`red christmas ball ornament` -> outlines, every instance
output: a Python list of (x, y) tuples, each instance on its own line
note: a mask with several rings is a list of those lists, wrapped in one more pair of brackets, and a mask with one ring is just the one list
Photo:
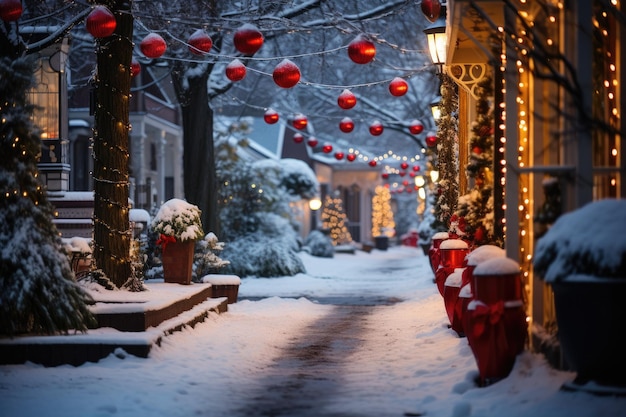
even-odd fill
[(131, 68), (130, 66), (131, 77), (134, 77), (138, 75), (141, 71), (141, 66), (139, 62), (135, 59), (133, 58), (131, 61)]
[(403, 186), (407, 187), (409, 185), (409, 181), (407, 180), (405, 180), (402, 182)]
[(370, 62), (374, 59), (376, 52), (376, 48), (374, 43), (361, 34), (356, 37), (348, 46), (348, 55), (352, 61), (358, 64), (366, 64)]
[(419, 172), (420, 170), (420, 166), (416, 165), (415, 164), (412, 168), (414, 172)]
[(277, 112), (271, 108), (269, 108), (264, 114), (264, 119), (267, 124), (274, 124), (278, 122), (279, 118), (279, 116)]
[(0, 19), (6, 22), (16, 21), (22, 16), (23, 8), (21, 0), (0, 0)]
[(356, 160), (356, 154), (350, 153), (346, 156), (346, 159), (350, 162), (352, 162)]
[(262, 47), (264, 40), (263, 34), (259, 31), (257, 27), (251, 24), (247, 23), (238, 28), (234, 35), (233, 40), (235, 48), (240, 52), (246, 55), (253, 55)]
[(190, 36), (188, 40), (189, 48), (190, 52), (197, 55), (203, 55), (209, 52), (212, 47), (213, 43), (211, 38), (206, 31), (202, 29), (198, 29)]
[(416, 176), (416, 173), (411, 171), (410, 173), (409, 171), (409, 175), (412, 179), (413, 178)]
[(384, 179), (388, 179), (389, 177), (389, 173), (385, 172), (381, 174), (381, 177)]
[(165, 52), (167, 48), (166, 42), (164, 40), (161, 36), (155, 33), (150, 33), (141, 41), (140, 46), (140, 50), (146, 57), (151, 58), (158, 58), (162, 56)]
[(409, 127), (409, 130), (411, 134), (419, 134), (423, 132), (424, 128), (423, 124), (418, 120), (414, 119), (411, 123)]
[(426, 137), (426, 145), (429, 147), (434, 147), (437, 143), (438, 139), (435, 133), (433, 132), (429, 132)]
[(368, 165), (371, 167), (375, 167), (377, 166), (377, 162), (376, 160), (372, 160), (368, 162)]
[(390, 83), (389, 86), (389, 90), (392, 95), (397, 97), (400, 96), (405, 95), (408, 90), (408, 83), (403, 79), (399, 77), (395, 77)]
[(409, 166), (407, 162), (402, 162), (401, 165), (400, 165), (403, 170), (406, 170), (408, 167)]
[(307, 142), (307, 145), (313, 148), (317, 146), (319, 142), (318, 141), (315, 137), (310, 137)]
[(87, 31), (96, 38), (104, 38), (112, 35), (116, 28), (116, 20), (114, 14), (105, 6), (99, 5), (94, 7), (87, 17), (85, 22)]
[(324, 153), (328, 153), (332, 152), (333, 148), (333, 146), (327, 143), (323, 145), (322, 150)]
[(342, 93), (338, 96), (338, 100), (337, 101), (339, 106), (343, 109), (348, 109), (353, 108), (356, 104), (357, 100), (355, 95), (350, 91), (348, 89), (344, 89)]
[(294, 86), (299, 82), (301, 74), (299, 69), (297, 65), (287, 59), (285, 59), (276, 66), (273, 72), (273, 78), (275, 83), (279, 86), (283, 88), (290, 88)]
[(421, 9), (426, 18), (431, 22), (435, 22), (439, 18), (441, 11), (441, 4), (440, 0), (422, 0), (421, 5)]
[(341, 160), (343, 159), (345, 155), (344, 152), (337, 151), (334, 155), (337, 160)]
[(404, 171), (400, 171), (399, 173), (400, 177), (404, 177), (406, 174), (406, 172)]
[(377, 136), (381, 135), (384, 129), (383, 124), (382, 126), (381, 122), (376, 120), (369, 126), (369, 130), (370, 134), (374, 136)]
[(405, 190), (406, 193), (412, 193), (413, 189), (410, 187), (406, 187)]
[(238, 59), (235, 59), (229, 63), (226, 67), (225, 72), (226, 77), (231, 81), (236, 82), (242, 80), (247, 75), (247, 70), (244, 64)]
[(302, 143), (304, 141), (304, 137), (303, 135), (299, 133), (295, 133), (293, 137), (294, 142), (297, 143)]
[(299, 130), (301, 130), (305, 129), (308, 123), (308, 121), (307, 117), (302, 114), (297, 114), (294, 118), (292, 122), (293, 127)]
[(341, 120), (341, 121), (339, 125), (340, 130), (345, 133), (347, 133), (351, 132), (354, 128), (354, 123), (350, 118), (346, 117)]

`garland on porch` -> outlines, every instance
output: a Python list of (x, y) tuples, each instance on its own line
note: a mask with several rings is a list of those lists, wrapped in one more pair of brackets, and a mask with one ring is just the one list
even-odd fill
[(493, 81), (490, 76), (479, 83), (476, 92), (478, 98), (476, 104), (476, 120), (473, 124), (469, 147), (470, 153), (466, 173), (473, 183), (472, 189), (466, 194), (459, 197), (457, 209), (451, 219), (450, 232), (454, 233), (466, 240), (473, 246), (492, 244), (500, 246), (502, 242), (498, 242), (494, 234), (493, 177), (494, 118), (492, 105), (489, 103), (493, 96)]

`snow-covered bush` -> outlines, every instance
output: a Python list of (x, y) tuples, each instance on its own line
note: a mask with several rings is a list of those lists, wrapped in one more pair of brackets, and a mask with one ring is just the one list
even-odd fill
[(171, 199), (164, 203), (160, 208), (152, 222), (152, 228), (156, 233), (171, 237), (181, 241), (202, 239), (204, 235), (201, 222), (201, 212), (198, 207), (183, 200), (179, 199)]
[(533, 263), (535, 272), (547, 282), (561, 281), (578, 274), (603, 278), (616, 278), (626, 279), (626, 212), (626, 199), (606, 199), (590, 203), (574, 211), (561, 215), (543, 237), (538, 240)]
[(204, 275), (217, 273), (221, 269), (230, 264), (230, 261), (221, 259), (217, 253), (223, 251), (224, 247), (224, 242), (220, 242), (217, 237), (213, 232), (209, 232), (203, 239), (196, 242), (195, 249), (192, 273), (192, 280), (197, 281), (201, 279)]
[(312, 230), (309, 234), (305, 240), (303, 249), (313, 256), (330, 258), (334, 257), (335, 248), (329, 236), (321, 231), (317, 230)]

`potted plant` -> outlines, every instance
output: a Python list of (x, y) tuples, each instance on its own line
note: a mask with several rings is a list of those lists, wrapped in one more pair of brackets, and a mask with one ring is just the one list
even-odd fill
[(577, 372), (577, 377), (569, 387), (593, 390), (596, 386), (626, 389), (626, 356), (623, 352), (621, 341), (621, 331), (626, 321), (626, 305), (624, 301), (626, 288), (626, 199), (607, 199), (590, 203), (572, 212), (562, 215), (538, 242), (533, 263), (535, 271), (553, 290), (559, 342), (566, 365)]
[(159, 236), (157, 244), (161, 246), (164, 275), (164, 281), (183, 284), (191, 284), (192, 267), (196, 240), (203, 238), (204, 234), (201, 222), (201, 212), (198, 207), (180, 199), (171, 199), (163, 204), (152, 221), (152, 228)]

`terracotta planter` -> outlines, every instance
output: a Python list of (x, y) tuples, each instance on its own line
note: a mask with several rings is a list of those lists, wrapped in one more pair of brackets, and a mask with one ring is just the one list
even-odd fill
[(164, 281), (167, 283), (175, 283), (187, 285), (191, 283), (192, 268), (195, 244), (194, 240), (169, 242), (163, 247), (162, 261), (164, 272)]
[(622, 341), (623, 335), (621, 330), (626, 322), (626, 308), (624, 304), (624, 294), (626, 294), (626, 279), (618, 278), (610, 278), (602, 279), (593, 277), (577, 276), (577, 277), (551, 283), (554, 294), (555, 306), (558, 329), (558, 336), (565, 361), (578, 375), (573, 384), (580, 385), (592, 380), (599, 385), (626, 388), (626, 358)]
[(375, 242), (375, 248), (379, 250), (384, 250), (385, 252), (388, 248), (389, 244), (389, 238), (386, 236), (378, 236), (374, 238)]

